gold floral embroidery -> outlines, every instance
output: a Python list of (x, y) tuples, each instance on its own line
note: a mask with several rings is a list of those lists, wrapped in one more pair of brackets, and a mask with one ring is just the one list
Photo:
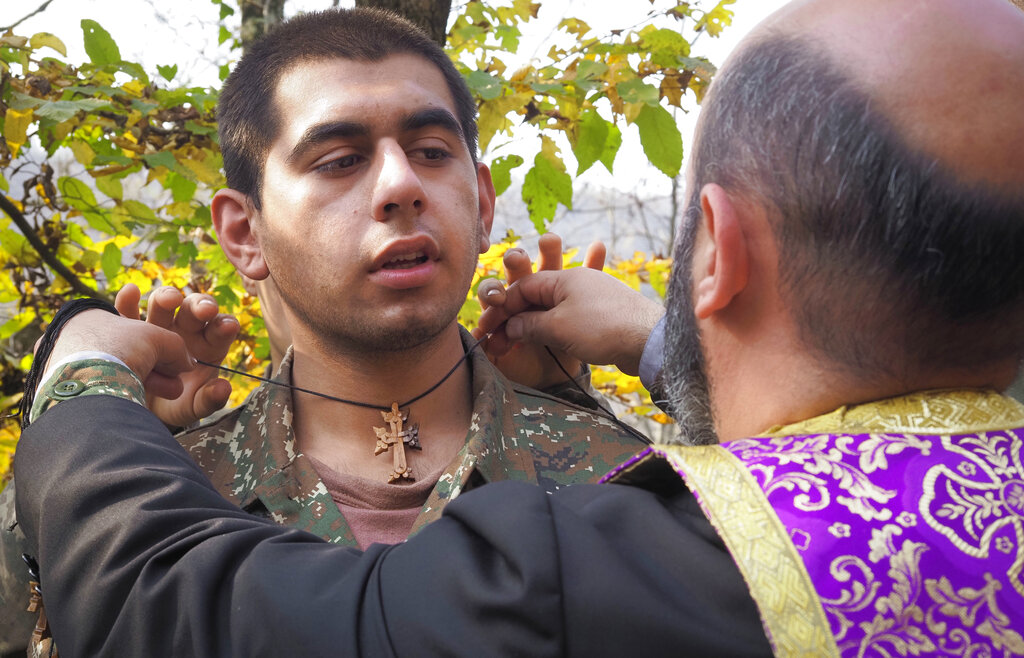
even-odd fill
[[(986, 558), (992, 545), (1004, 553), (1011, 553), (1006, 548), (1009, 538), (1002, 533), (997, 544), (994, 537), (1009, 527), (1016, 541), (1017, 555), (1007, 574), (1012, 586), (1024, 597), (1024, 588), (1020, 575), (1024, 569), (1024, 470), (1021, 441), (1003, 433), (993, 432), (959, 437), (955, 441), (948, 435), (942, 437), (942, 444), (949, 452), (963, 456), (963, 463), (972, 463), (974, 469), (952, 468), (945, 465), (933, 466), (926, 474), (920, 506), (921, 516), (929, 527), (948, 538), (959, 550), (973, 557)], [(974, 477), (963, 475), (969, 471)]]
[[(980, 588), (963, 587), (955, 590), (947, 578), (922, 579), (919, 566), (921, 557), (929, 548), (922, 543), (906, 540), (897, 550), (894, 539), (903, 532), (898, 526), (889, 524), (872, 532), (870, 561), (888, 565), (887, 579), (877, 579), (871, 567), (857, 556), (843, 556), (830, 564), (830, 573), (836, 581), (852, 583), (835, 598), (822, 601), (839, 626), (836, 638), (841, 653), (859, 656), (918, 656), (941, 652), (945, 654), (966, 656), (991, 655), (990, 648), (1004, 650), (1006, 655), (1024, 653), (1024, 638), (1014, 629), (1011, 619), (999, 609), (996, 595), (1001, 585), (988, 573), (984, 573), (985, 585)], [(877, 612), (870, 622), (861, 623), (860, 628), (864, 633), (860, 640), (844, 641), (853, 625), (850, 616), (872, 606)], [(965, 628), (972, 628), (991, 643), (972, 642)], [(957, 619), (964, 628), (949, 629), (946, 618)], [(884, 582), (892, 584), (888, 592), (881, 592)]]
[[(907, 449), (915, 449), (926, 455), (931, 446), (929, 441), (910, 436), (871, 436), (857, 443), (855, 437), (844, 436), (833, 441), (827, 434), (806, 437), (770, 439), (773, 449), (766, 449), (763, 440), (742, 440), (731, 443), (731, 448), (749, 467), (755, 476), (759, 475), (766, 496), (770, 497), (778, 489), (802, 492), (793, 497), (794, 507), (805, 512), (815, 512), (826, 508), (832, 502), (827, 477), (835, 480), (848, 495), (837, 495), (835, 501), (867, 521), (877, 520), (888, 521), (893, 514), (886, 506), (897, 493), (872, 483), (870, 473), (888, 468), (888, 456), (898, 454)], [(804, 467), (802, 471), (786, 471), (776, 475), (776, 468), (798, 463)], [(859, 468), (845, 462), (843, 456), (853, 456), (857, 458)]]
[[(987, 656), (1024, 655), (1024, 626), (1019, 615), (1024, 584), (1024, 433), (1005, 429), (1024, 426), (1024, 406), (990, 391), (928, 392), (854, 407), (771, 432), (769, 436), (702, 450), (654, 448), (687, 479), (747, 578), (759, 607), (784, 590), (767, 586), (769, 573), (780, 568), (765, 554), (778, 555), (778, 545), (767, 540), (789, 536), (788, 557), (808, 558), (824, 549), (814, 581), (837, 650), (844, 655), (899, 657), (928, 655)], [(877, 479), (895, 457), (912, 459), (914, 470), (904, 471), (917, 509), (899, 504), (902, 487), (891, 477)], [(771, 499), (815, 523), (802, 529), (798, 523), (764, 534), (783, 517), (757, 514)], [(721, 452), (732, 453), (747, 469), (765, 496), (740, 495), (739, 479)], [(781, 630), (795, 621), (793, 616), (776, 616), (765, 628)], [(946, 556), (952, 548), (963, 553), (963, 566), (954, 554)], [(812, 527), (822, 532), (821, 539), (808, 531)], [(941, 452), (934, 460), (914, 461)], [(1006, 581), (1001, 571), (1011, 562)], [(950, 541), (945, 546), (933, 531)], [(970, 558), (986, 559), (973, 566)]]

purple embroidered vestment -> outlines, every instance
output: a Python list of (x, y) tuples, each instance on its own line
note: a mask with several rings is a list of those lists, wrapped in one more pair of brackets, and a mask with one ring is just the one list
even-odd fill
[(694, 493), (744, 574), (777, 655), (901, 656), (936, 655), (975, 656), (1024, 654), (1024, 406), (995, 393), (939, 390), (843, 409), (799, 424), (771, 430), (765, 436), (705, 447), (654, 446), (608, 477), (613, 480), (631, 480), (653, 460), (666, 460)]

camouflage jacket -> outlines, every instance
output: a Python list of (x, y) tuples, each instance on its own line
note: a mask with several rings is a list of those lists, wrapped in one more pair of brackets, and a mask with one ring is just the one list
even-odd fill
[[(596, 482), (601, 476), (642, 447), (642, 443), (606, 417), (553, 396), (509, 381), (478, 351), (470, 356), (474, 400), (470, 428), (462, 447), (440, 477), (415, 521), (413, 533), (439, 517), (444, 505), (463, 491), (491, 481), (516, 480), (535, 482), (549, 492), (573, 483)], [(223, 495), (250, 513), (266, 516), (283, 525), (298, 527), (332, 542), (352, 546), (357, 545), (351, 530), (308, 458), (297, 450), (292, 425), (292, 391), (281, 386), (262, 384), (239, 407), (203, 425), (180, 434), (178, 439)], [(284, 358), (275, 379), (290, 382), (291, 355)]]
[[(643, 447), (643, 443), (604, 415), (547, 393), (510, 382), (477, 350), (471, 356), (473, 404), (470, 428), (463, 446), (444, 471), (414, 522), (413, 533), (439, 517), (444, 506), (461, 492), (492, 481), (515, 480), (535, 482), (549, 492), (573, 483), (593, 482)], [(240, 405), (176, 436), (223, 496), (248, 511), (286, 525), (304, 529), (334, 543), (356, 546), (354, 535), (308, 458), (297, 450), (291, 424), (292, 394), (288, 388), (263, 383)], [(33, 407), (32, 418), (68, 397), (99, 394), (116, 395), (144, 404), (142, 385), (134, 374), (119, 364), (92, 360), (67, 364), (56, 371), (42, 387)], [(32, 616), (21, 612), (28, 603), (27, 573), (20, 557), (24, 539), (16, 527), (14, 512), (14, 482), (0, 496), (0, 614), (22, 647), (32, 627)], [(274, 379), (290, 382), (291, 361), (289, 352)], [(9, 646), (5, 630), (0, 633), (0, 656)], [(13, 614), (28, 621), (15, 625)], [(469, 347), (471, 339), (463, 332), (464, 343)]]

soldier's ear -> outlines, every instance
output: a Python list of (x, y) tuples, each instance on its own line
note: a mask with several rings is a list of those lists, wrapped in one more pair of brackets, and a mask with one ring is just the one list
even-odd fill
[(248, 196), (237, 190), (228, 188), (220, 190), (215, 194), (211, 203), (211, 212), (214, 226), (221, 246), (226, 256), (244, 276), (257, 281), (267, 278), (269, 271), (263, 257), (256, 226), (259, 219), (259, 212), (255, 208)]
[(496, 196), (489, 168), (482, 163), (477, 163), (477, 177), (480, 231), (481, 239), (478, 253), (483, 253), (487, 251), (490, 245), (489, 236), (493, 223)]

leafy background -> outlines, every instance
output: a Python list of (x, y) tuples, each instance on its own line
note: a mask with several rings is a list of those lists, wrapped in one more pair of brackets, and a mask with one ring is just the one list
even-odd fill
[[(242, 332), (226, 363), (253, 373), (263, 371), (270, 354), (258, 300), (246, 292), (234, 269), (221, 252), (211, 226), (210, 197), (224, 182), (216, 129), (217, 89), (179, 84), (177, 64), (157, 65), (154, 72), (123, 58), (115, 39), (96, 20), (84, 19), (80, 24), (88, 61), (70, 62), (62, 37), (46, 32), (22, 35), (10, 28), (0, 38), (0, 272), (0, 471), (0, 482), (6, 477), (18, 437), (18, 420), (10, 416), (21, 399), (23, 377), (31, 363), (31, 347), (62, 302), (78, 295), (109, 299), (126, 283), (134, 283), (145, 293), (160, 284), (209, 293), (240, 320)], [(525, 65), (510, 66), (525, 27), (537, 17), (541, 4), (527, 0), (472, 0), (457, 8), (448, 20), (445, 45), (479, 102), (480, 145), (500, 195), (508, 193), (516, 181), (534, 233), (546, 232), (559, 207), (573, 208), (575, 178), (593, 166), (613, 172), (625, 131), (636, 131), (647, 160), (666, 176), (678, 181), (684, 150), (676, 115), (686, 98), (699, 102), (716, 68), (692, 49), (700, 35), (716, 36), (731, 22), (730, 0), (710, 4), (628, 0), (651, 6), (644, 22), (598, 35), (582, 19), (566, 18), (558, 25), (559, 43)], [(595, 370), (593, 384), (617, 401), (626, 419), (667, 423), (637, 379), (609, 367)], [(663, 297), (671, 262), (653, 253), (637, 253), (633, 258), (611, 262), (605, 270), (633, 287)], [(501, 254), (524, 239), (511, 231), (482, 257), (459, 321), (472, 328), (481, 310), (473, 295), (482, 277), (502, 277)], [(238, 53), (248, 45), (244, 22), (232, 30), (238, 6), (229, 0), (212, 0), (220, 12), (217, 38)], [(252, 380), (236, 378), (231, 404), (239, 403), (255, 385)], [(512, 152), (506, 146), (522, 140), (535, 141), (533, 159)], [(577, 263), (577, 248), (570, 247), (564, 256), (567, 267)], [(221, 80), (230, 68), (220, 67)]]

